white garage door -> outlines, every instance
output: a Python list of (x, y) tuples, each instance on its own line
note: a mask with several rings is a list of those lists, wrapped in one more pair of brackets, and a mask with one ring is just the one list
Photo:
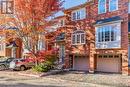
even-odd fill
[(121, 63), (120, 58), (97, 58), (97, 71), (106, 72), (120, 72), (121, 70)]
[(78, 57), (74, 58), (74, 60), (73, 69), (76, 70), (88, 71), (89, 69), (89, 58), (81, 57)]

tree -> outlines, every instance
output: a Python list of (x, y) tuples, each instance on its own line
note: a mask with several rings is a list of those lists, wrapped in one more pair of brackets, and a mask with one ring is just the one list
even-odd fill
[[(64, 1), (58, 0), (15, 0), (14, 3), (14, 5), (15, 9), (13, 14), (7, 15), (9, 16), (8, 21), (9, 19), (8, 24), (9, 26), (13, 26), (12, 30), (13, 28), (14, 30), (12, 31), (16, 33), (14, 34), (15, 38), (20, 38), (22, 41), (26, 49), (32, 54), (34, 58), (37, 58), (38, 46), (39, 40), (46, 39), (42, 36), (47, 32), (46, 29), (46, 28), (54, 23), (54, 22), (49, 20), (50, 17), (54, 15), (54, 14), (62, 9), (61, 6), (63, 2)], [(30, 44), (30, 40), (31, 42), (31, 47)]]

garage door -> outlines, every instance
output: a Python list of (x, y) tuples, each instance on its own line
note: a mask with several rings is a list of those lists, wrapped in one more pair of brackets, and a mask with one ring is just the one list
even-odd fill
[(97, 71), (108, 72), (120, 72), (121, 70), (121, 63), (120, 58), (97, 58)]
[(74, 60), (73, 69), (76, 70), (88, 71), (89, 69), (89, 58), (81, 57), (78, 57), (74, 58)]

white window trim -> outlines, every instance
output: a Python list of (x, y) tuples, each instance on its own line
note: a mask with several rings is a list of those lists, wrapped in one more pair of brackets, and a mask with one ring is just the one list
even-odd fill
[(105, 1), (105, 12), (100, 13), (99, 8), (99, 2), (100, 0), (98, 2), (98, 14), (103, 14), (107, 12), (107, 5), (106, 7), (107, 3), (106, 0)]
[[(82, 20), (86, 18), (86, 8), (82, 8), (74, 11), (72, 11), (71, 16), (71, 20), (73, 21), (80, 20)], [(80, 12), (82, 11), (80, 10), (84, 10), (85, 11), (85, 15), (84, 13), (85, 17), (83, 19), (81, 16), (83, 14), (80, 13), (80, 18), (81, 19), (77, 19), (77, 12)], [(74, 20), (73, 17), (73, 13), (76, 13), (76, 19)]]
[(111, 6), (110, 5), (110, 0), (109, 1), (109, 12), (111, 12), (115, 11), (119, 9), (119, 0), (116, 1), (116, 6), (117, 4), (116, 9), (112, 10), (110, 10)]
[[(86, 42), (85, 37), (86, 39), (86, 35), (84, 31), (84, 33), (79, 33), (74, 34), (74, 32), (73, 32), (71, 36), (71, 44), (74, 45), (84, 45)], [(80, 39), (80, 43), (77, 43), (77, 35), (80, 35)], [(85, 40), (83, 44), (81, 41), (82, 37), (81, 36), (83, 34), (84, 34), (84, 40)], [(75, 38), (75, 44), (73, 44), (73, 36), (75, 35), (76, 40)], [(75, 32), (76, 32), (76, 31), (75, 30)]]
[[(120, 25), (120, 23), (116, 23), (112, 24), (104, 25), (103, 24), (102, 27), (104, 27), (110, 25), (108, 26), (116, 25)], [(101, 42), (99, 42), (98, 37), (96, 41), (96, 42), (100, 43), (111, 42), (117, 42), (115, 41), (105, 41), (105, 40)], [(97, 28), (96, 26), (96, 32), (97, 32), (100, 26), (98, 26)], [(111, 40), (111, 37), (110, 38)]]
[[(62, 19), (60, 20), (59, 21), (59, 27), (61, 27), (65, 26), (65, 21), (66, 20)], [(63, 25), (61, 24), (63, 21)]]
[[(96, 49), (110, 49), (117, 48), (121, 48), (121, 26), (121, 22), (116, 22), (118, 23), (108, 24), (97, 26), (96, 26), (95, 30), (96, 28), (95, 38), (96, 42), (95, 40), (95, 45), (98, 44), (103, 44), (112, 43), (110, 42), (114, 43), (118, 41), (119, 41), (120, 41), (119, 44), (120, 42), (120, 47), (113, 47), (101, 48), (96, 47)], [(115, 24), (119, 25), (120, 27), (120, 36), (119, 40), (116, 39), (115, 41), (110, 41), (98, 42), (97, 29), (101, 26), (116, 25)]]
[(128, 2), (128, 13), (130, 13), (130, 2)]

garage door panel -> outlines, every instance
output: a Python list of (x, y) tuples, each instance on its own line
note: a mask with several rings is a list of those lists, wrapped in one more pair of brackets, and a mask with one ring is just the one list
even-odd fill
[(88, 58), (84, 58), (80, 57), (82, 58), (75, 58), (74, 61), (73, 69), (75, 70), (79, 70), (88, 71), (89, 69), (89, 59)]
[(120, 59), (118, 58), (98, 58), (97, 61), (97, 71), (108, 72), (119, 72), (121, 71), (120, 68), (121, 70), (120, 66), (121, 68)]

